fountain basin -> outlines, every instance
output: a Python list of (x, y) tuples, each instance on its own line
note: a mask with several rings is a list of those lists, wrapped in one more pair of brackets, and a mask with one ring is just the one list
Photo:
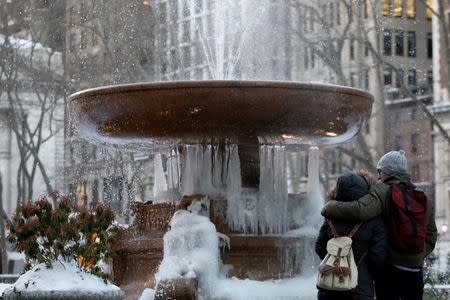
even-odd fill
[(168, 82), (119, 85), (86, 90), (70, 95), (69, 118), (73, 127), (81, 136), (95, 144), (103, 144), (127, 147), (159, 149), (185, 144), (213, 143), (223, 141), (240, 145), (254, 145), (256, 140), (261, 144), (281, 143), (288, 145), (307, 145), (313, 143), (324, 146), (344, 142), (354, 137), (370, 114), (373, 98), (369, 93), (358, 89), (329, 85), (274, 81), (191, 81), (187, 82)]

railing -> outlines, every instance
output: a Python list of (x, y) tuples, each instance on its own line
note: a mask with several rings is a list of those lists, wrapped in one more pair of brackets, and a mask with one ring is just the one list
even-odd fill
[(18, 278), (19, 278), (20, 274), (0, 274), (0, 283), (11, 284), (15, 283)]

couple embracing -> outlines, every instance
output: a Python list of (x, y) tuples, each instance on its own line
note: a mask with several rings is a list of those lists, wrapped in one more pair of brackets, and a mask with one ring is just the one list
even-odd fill
[(437, 238), (437, 231), (434, 216), (434, 204), (411, 182), (411, 178), (407, 171), (407, 162), (404, 150), (387, 152), (379, 161), (377, 167), (379, 181), (374, 184), (367, 174), (346, 173), (338, 178), (335, 189), (328, 195), (330, 199), (323, 208), (322, 214), (326, 219), (320, 230), (316, 243), (316, 252), (322, 260), (318, 277), (318, 299), (373, 299), (376, 293), (376, 300), (393, 299), (422, 299), (424, 283), (422, 270), (425, 258), (434, 248)]

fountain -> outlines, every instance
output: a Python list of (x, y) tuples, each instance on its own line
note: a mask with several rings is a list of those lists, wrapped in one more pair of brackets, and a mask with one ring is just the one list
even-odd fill
[[(95, 144), (152, 151), (163, 155), (166, 162), (164, 178), (155, 173), (164, 192), (160, 193), (153, 204), (135, 203), (135, 223), (122, 235), (114, 262), (114, 281), (123, 288), (131, 300), (145, 288), (156, 286), (155, 274), (164, 256), (163, 237), (169, 227), (169, 222), (176, 211), (188, 207), (182, 203), (206, 197), (206, 214), (219, 232), (230, 237), (230, 248), (225, 248), (220, 254), (224, 266), (228, 266), (228, 276), (258, 280), (290, 278), (302, 271), (306, 244), (311, 245), (311, 238), (286, 234), (291, 230), (298, 229), (298, 215), (292, 213), (303, 207), (307, 201), (318, 201), (314, 195), (305, 198), (287, 194), (285, 152), (315, 146), (319, 148), (342, 143), (355, 137), (369, 116), (373, 100), (371, 95), (361, 90), (339, 86), (275, 81), (191, 81), (133, 84), (105, 87), (82, 91), (72, 95), (69, 100), (69, 113), (72, 124), (83, 138)], [(178, 299), (190, 299), (195, 296), (198, 282), (183, 278), (160, 282), (160, 289)], [(305, 210), (308, 215), (320, 213)], [(318, 157), (315, 149), (310, 157)], [(159, 156), (155, 161), (159, 163), (163, 160)]]

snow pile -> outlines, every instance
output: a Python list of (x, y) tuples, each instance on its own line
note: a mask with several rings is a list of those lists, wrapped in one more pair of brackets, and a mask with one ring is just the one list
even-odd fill
[(139, 299), (140, 300), (154, 300), (155, 295), (155, 291), (154, 289), (146, 288), (148, 289), (144, 289)]
[(286, 300), (312, 300), (317, 298), (317, 292), (315, 282), (315, 275), (310, 277), (301, 277), (283, 280), (262, 281), (246, 280), (239, 280), (235, 278), (224, 280), (219, 280), (216, 286), (212, 299), (249, 300), (275, 300), (279, 299)]
[(164, 258), (155, 277), (157, 282), (165, 279), (186, 278), (197, 278), (202, 289), (201, 293), (209, 294), (214, 290), (213, 285), (218, 278), (219, 270), (219, 259), (218, 236), (214, 224), (206, 217), (194, 214), (184, 210), (180, 210), (175, 213), (170, 223), (171, 228), (164, 236)]
[(99, 292), (118, 291), (121, 289), (116, 286), (109, 283), (106, 283), (100, 278), (84, 271), (80, 270), (74, 262), (54, 262), (52, 268), (48, 268), (43, 264), (39, 264), (35, 266), (30, 270), (19, 277), (15, 283), (5, 290), (5, 292), (12, 290), (17, 292), (26, 291), (32, 292), (33, 291), (68, 291), (87, 292), (92, 291)]

